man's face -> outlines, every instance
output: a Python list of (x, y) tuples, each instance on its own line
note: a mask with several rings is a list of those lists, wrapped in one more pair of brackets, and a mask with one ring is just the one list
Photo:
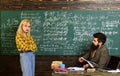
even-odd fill
[(99, 48), (99, 45), (98, 38), (93, 38), (92, 44), (91, 47), (92, 50), (95, 50)]
[(94, 45), (94, 46), (98, 46), (99, 45), (98, 38), (93, 38), (93, 41), (92, 41)]

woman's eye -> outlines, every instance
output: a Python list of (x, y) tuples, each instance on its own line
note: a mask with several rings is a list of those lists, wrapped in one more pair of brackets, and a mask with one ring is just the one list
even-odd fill
[(27, 25), (24, 26), (27, 27)]

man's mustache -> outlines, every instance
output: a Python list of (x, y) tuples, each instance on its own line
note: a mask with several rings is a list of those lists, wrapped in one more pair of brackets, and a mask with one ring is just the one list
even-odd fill
[(91, 49), (94, 50), (98, 49), (99, 45), (95, 46), (92, 42)]

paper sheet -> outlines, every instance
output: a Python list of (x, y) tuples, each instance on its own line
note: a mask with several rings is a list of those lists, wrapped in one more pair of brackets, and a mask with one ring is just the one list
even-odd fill
[(109, 70), (106, 72), (110, 72), (115, 73), (120, 72), (120, 70), (118, 69), (114, 70)]
[(73, 71), (84, 71), (85, 69), (86, 68), (78, 67), (68, 67), (68, 70)]
[(94, 66), (89, 62), (91, 61), (89, 61), (84, 58), (82, 59), (85, 60), (90, 66), (90, 67), (94, 68)]

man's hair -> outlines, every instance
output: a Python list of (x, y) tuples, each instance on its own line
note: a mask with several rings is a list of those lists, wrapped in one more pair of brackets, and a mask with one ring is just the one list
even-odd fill
[(102, 42), (102, 45), (105, 43), (107, 38), (106, 35), (100, 32), (96, 32), (98, 33), (94, 33), (93, 36), (94, 38), (98, 38), (98, 42)]

